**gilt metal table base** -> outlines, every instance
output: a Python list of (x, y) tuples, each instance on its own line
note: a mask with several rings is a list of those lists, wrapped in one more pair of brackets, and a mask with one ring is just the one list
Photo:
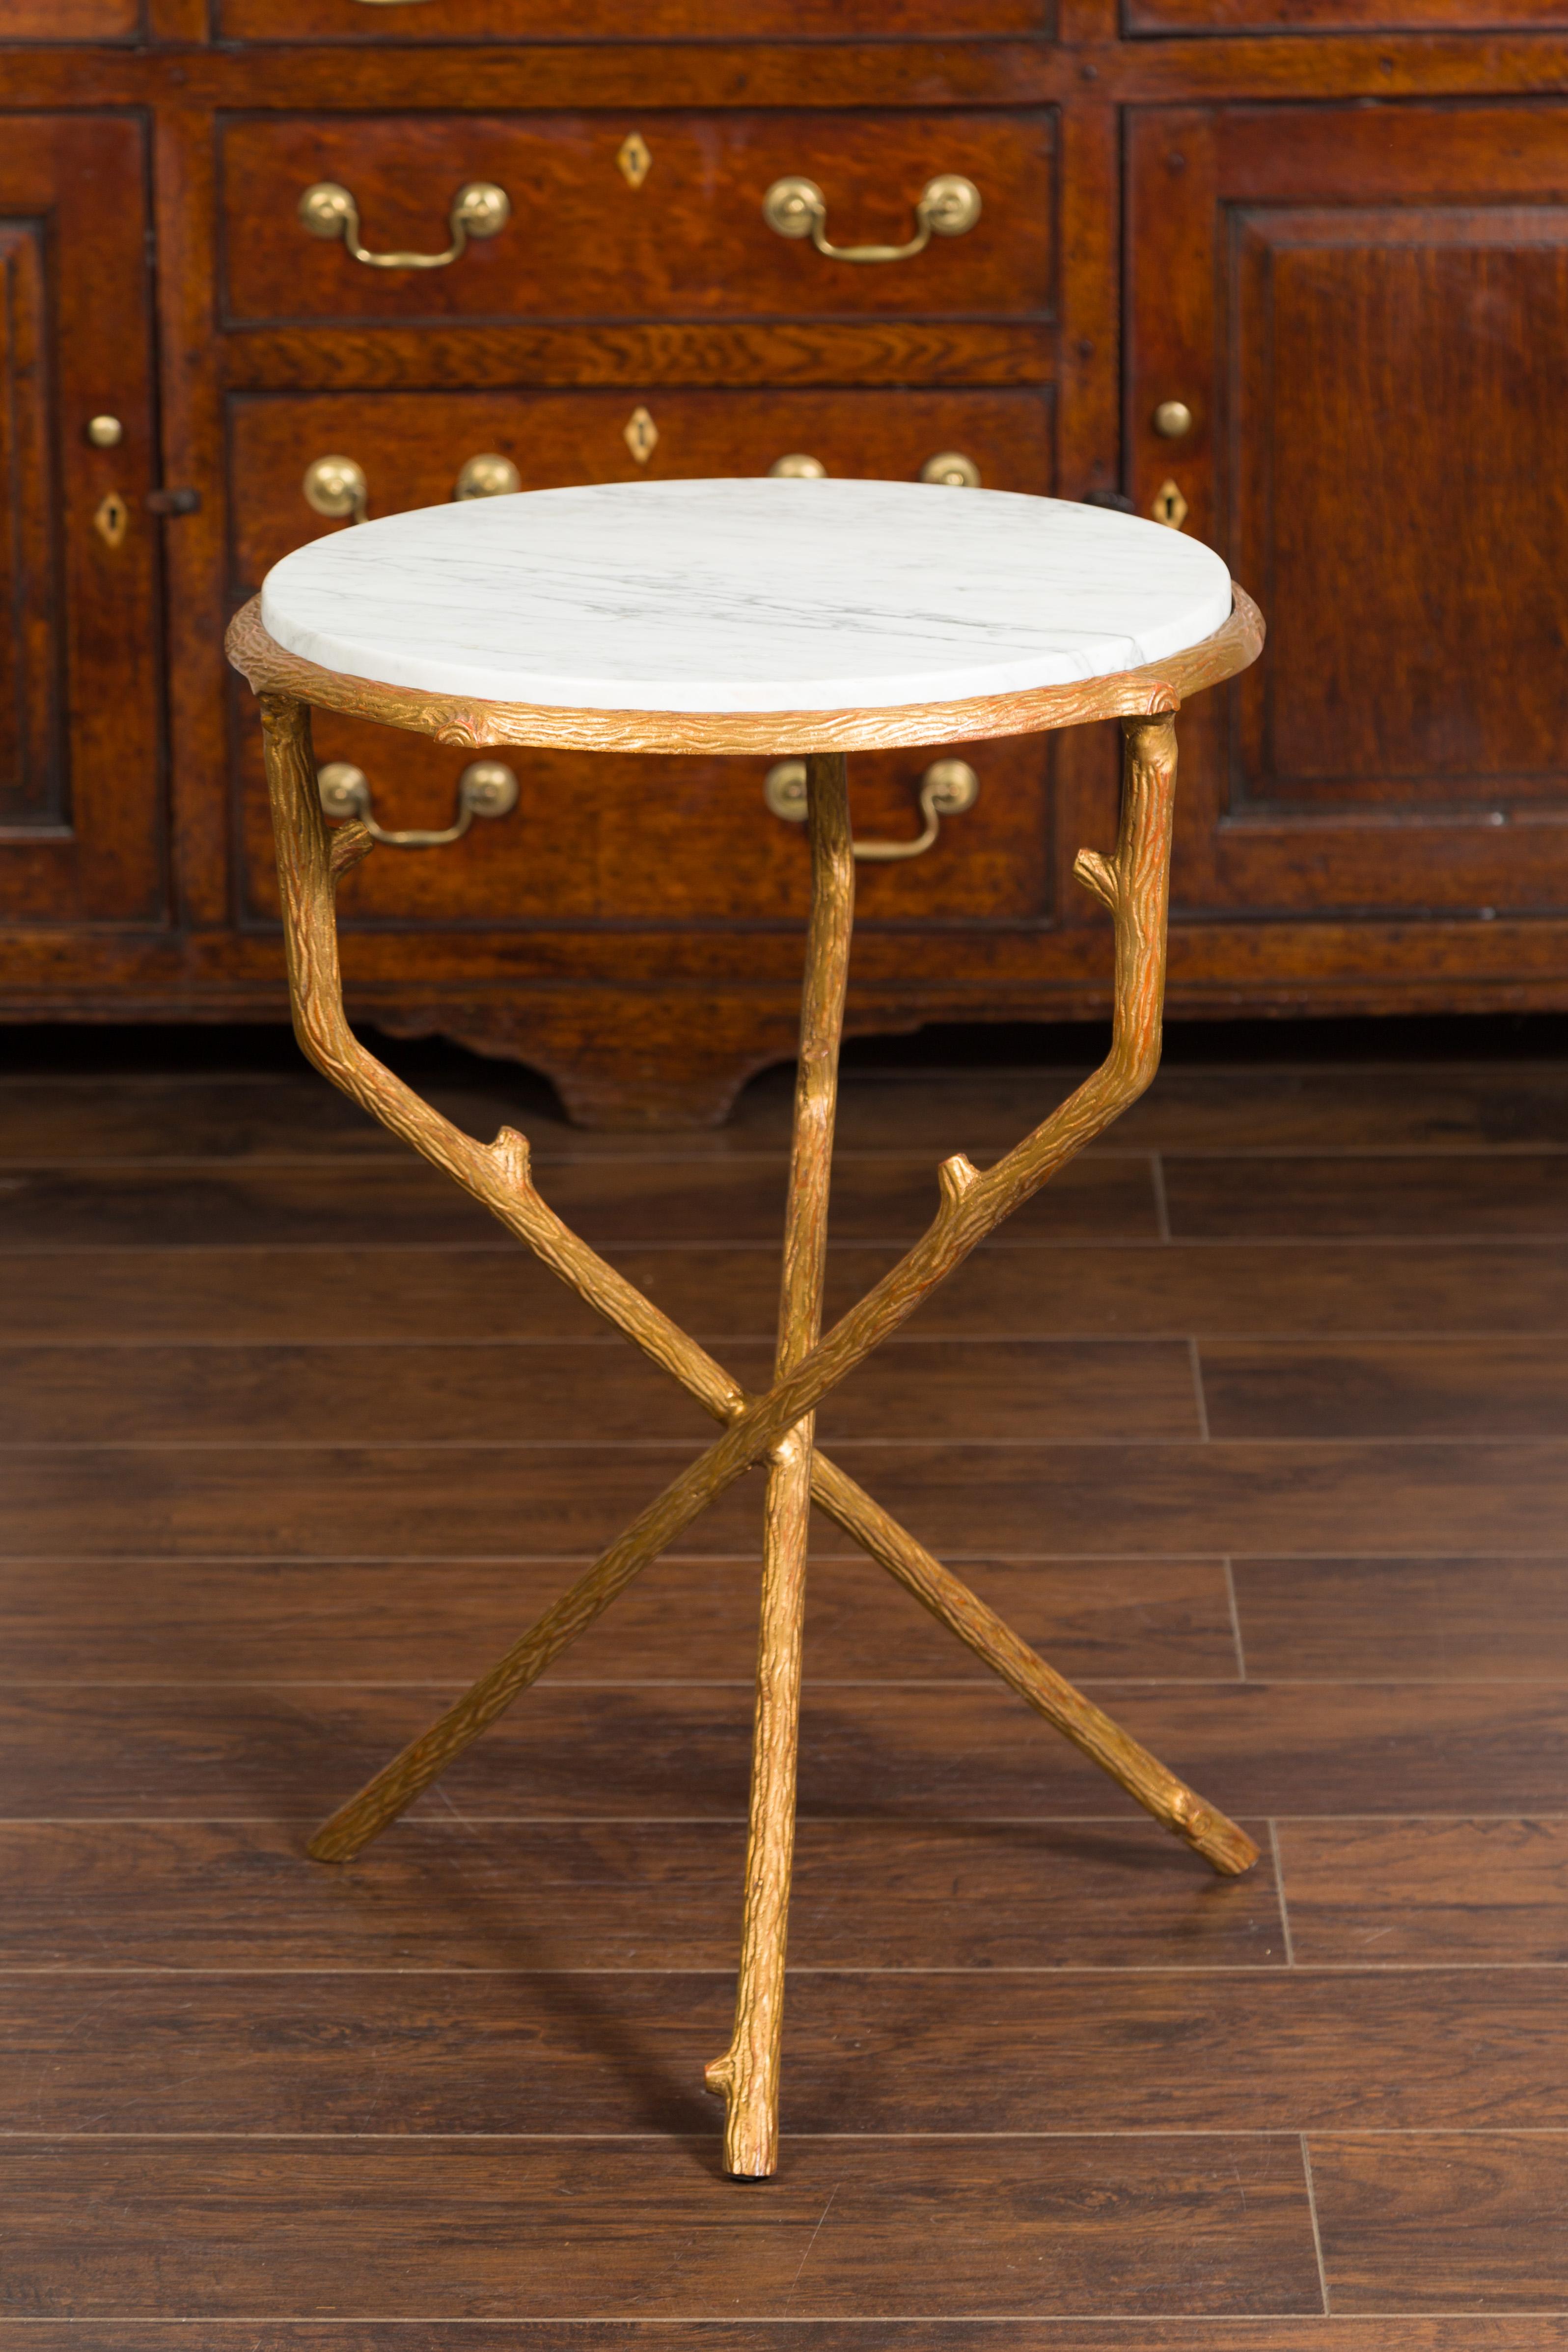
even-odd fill
[[(1158, 1065), (1176, 761), (1175, 690), (1139, 685), (1142, 711), (1121, 717), (1125, 742), (1121, 823), (1114, 856), (1081, 852), (1074, 872), (1113, 917), (1115, 947), (1113, 1039), (1106, 1061), (1012, 1151), (982, 1173), (960, 1152), (938, 1169), (938, 1207), (927, 1232), (825, 1336), (821, 1335), (829, 1175), (853, 900), (853, 869), (843, 753), (821, 750), (807, 761), (812, 881), (775, 1379), (765, 1396), (752, 1397), (701, 1347), (570, 1230), (534, 1186), (526, 1139), (509, 1128), (484, 1146), (445, 1120), (357, 1042), (343, 1013), (334, 904), (335, 880), (375, 845), (358, 823), (328, 834), (319, 801), (308, 701), (267, 681), (309, 669), (269, 644), (264, 659), (242, 614), (230, 645), (257, 687), (274, 816), (294, 1024), (306, 1055), (341, 1089), (481, 1202), (578, 1295), (680, 1382), (725, 1426), (721, 1437), (673, 1481), (483, 1678), (321, 1826), (308, 1850), (319, 1861), (347, 1861), (382, 1832), (747, 1468), (767, 1463), (759, 1643), (744, 1921), (734, 2035), (706, 2079), (726, 2099), (725, 2168), (737, 2177), (766, 2177), (777, 2167), (780, 2035), (794, 1821), (808, 1511), (813, 1500), (1000, 1678), (1220, 1874), (1239, 1875), (1258, 1859), (1252, 1842), (1050, 1666), (814, 1444), (814, 1408), (909, 1316), (925, 1295), (1147, 1087)], [(1252, 658), (1261, 636), (1255, 611), (1240, 595), (1231, 625), (1184, 663), (1221, 677)], [(1107, 684), (1124, 715), (1138, 672)]]

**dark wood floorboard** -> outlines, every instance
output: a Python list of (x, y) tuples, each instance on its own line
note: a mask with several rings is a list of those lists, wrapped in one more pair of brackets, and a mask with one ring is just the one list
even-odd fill
[(1498, 2133), (1458, 2137), (1433, 2136), (1403, 2146), (1396, 2159), (1387, 2139), (1313, 2136), (1310, 2154), (1325, 2272), (1333, 2310), (1395, 2312), (1414, 2309), (1536, 2310), (1561, 2306), (1568, 2295), (1568, 2135)]
[(1508, 1965), (1568, 1962), (1568, 1820), (1562, 1813), (1532, 1818), (1467, 1818), (1458, 1806), (1453, 1819), (1429, 1820), (1281, 1821), (1277, 1832), (1296, 1958), (1304, 1963), (1423, 1967), (1444, 1962)]
[[(0, 1654), (16, 1681), (143, 1681), (165, 1678), (171, 1663), (203, 1681), (322, 1679), (378, 1682), (476, 1677), (588, 1565), (587, 1559), (465, 1562), (460, 1573), (431, 1561), (320, 1562), (152, 1557), (7, 1562), (0, 1590)], [(1226, 1680), (1239, 1671), (1224, 1563), (1219, 1560), (1132, 1560), (967, 1563), (964, 1579), (1070, 1677)], [(643, 1577), (551, 1669), (555, 1682), (716, 1679), (750, 1681), (755, 1663), (760, 1561), (673, 1556)], [(991, 1686), (989, 1671), (876, 1567), (859, 1556), (815, 1558), (807, 1596), (806, 1674), (811, 1680), (971, 1680)]]
[[(1214, 1802), (1243, 1814), (1568, 1811), (1568, 1686), (1498, 1685), (1155, 1685), (1096, 1683), (1095, 1699)], [(13, 1812), (80, 1819), (310, 1816), (349, 1793), (457, 1696), (459, 1685), (366, 1687), (324, 1685), (219, 1686), (172, 1680), (162, 1686), (16, 1686), (0, 1700), (0, 1779)], [(574, 1686), (545, 1679), (456, 1762), (421, 1806), (468, 1815), (744, 1819), (750, 1740), (750, 1691), (697, 1685)], [(800, 1780), (801, 1810), (826, 1818), (861, 1811), (883, 1819), (1076, 1820), (1134, 1812), (1132, 1803), (1008, 1692), (979, 1685), (814, 1686), (805, 1692)]]
[[(1568, 1148), (1568, 1076), (1560, 1064), (1523, 1062), (1210, 1067), (1166, 1066), (1155, 1087), (1122, 1116), (1106, 1143), (1155, 1150), (1238, 1152), (1419, 1150), (1435, 1152)], [(0, 1158), (26, 1163), (126, 1157), (244, 1157), (358, 1150), (397, 1156), (400, 1145), (303, 1066), (296, 1073), (135, 1075), (120, 1077), (0, 1078)], [(952, 1068), (931, 1074), (861, 1070), (846, 1075), (837, 1121), (843, 1150), (1004, 1150), (1081, 1080), (1086, 1069)], [(502, 1121), (523, 1125), (541, 1150), (580, 1157), (627, 1157), (626, 1137), (568, 1127), (537, 1081), (503, 1066), (421, 1088), (453, 1122), (486, 1140)], [(777, 1067), (746, 1087), (727, 1127), (637, 1139), (636, 1149), (685, 1158), (726, 1157), (788, 1145), (792, 1073)]]
[(1568, 1230), (1568, 1160), (1560, 1153), (1470, 1155), (1241, 1158), (1166, 1158), (1163, 1164), (1171, 1234), (1178, 1238), (1384, 1235), (1496, 1235), (1515, 1241), (1531, 1236), (1560, 1240)]
[(1568, 1432), (1568, 1346), (1561, 1334), (1549, 1337), (1460, 1337), (1436, 1340), (1362, 1340), (1340, 1344), (1215, 1341), (1201, 1348), (1201, 1373), (1210, 1433), (1218, 1439), (1265, 1439), (1281, 1436), (1472, 1439), (1480, 1435), (1555, 1437)]
[[(1469, 2313), (1461, 2318), (1396, 2315), (1302, 2320), (1216, 2317), (1172, 2320), (907, 2320), (882, 2327), (882, 2338), (906, 2352), (1561, 2352), (1568, 2343), (1568, 2320), (1555, 2315), (1494, 2317)], [(864, 2352), (875, 2323), (804, 2320), (686, 2323), (649, 2320), (580, 2321), (328, 2323), (206, 2320), (203, 2352)], [(127, 2352), (126, 2330), (120, 2323), (8, 2322), (0, 2313), (0, 2341), (11, 2340), (33, 2352)], [(191, 2328), (138, 2322), (132, 2339), (136, 2352), (191, 2352)]]
[(1341, 1679), (1382, 1678), (1537, 1681), (1568, 1674), (1568, 1556), (1522, 1559), (1470, 1554), (1450, 1559), (1358, 1558), (1343, 1559), (1234, 1559), (1231, 1570), (1248, 1674), (1259, 1678)]
[[(434, 1344), (390, 1357), (363, 1344), (277, 1348), (0, 1349), (0, 1388), (8, 1442), (245, 1442), (265, 1429), (269, 1442), (317, 1442), (351, 1431), (392, 1443), (687, 1437), (698, 1447), (715, 1433), (710, 1417), (669, 1378), (612, 1332), (572, 1343)], [(1190, 1351), (1182, 1341), (945, 1340), (910, 1336), (890, 1341), (825, 1402), (817, 1423), (823, 1444), (854, 1438), (1033, 1442), (1047, 1429), (1061, 1440), (1197, 1438), (1201, 1424)], [(772, 1346), (750, 1339), (725, 1350), (726, 1368), (747, 1388), (762, 1393), (771, 1382)]]
[[(0, 1822), (0, 1854), (14, 1897), (0, 1919), (0, 1958), (5, 1967), (323, 1969), (709, 1969), (730, 1980), (739, 1913), (745, 1841), (744, 1821), (467, 1822), (424, 1814), (405, 1821), (354, 1864), (328, 1868), (306, 1859), (307, 1821)], [(1283, 1969), (1286, 1953), (1270, 1853), (1243, 1880), (1223, 1882), (1143, 1820), (1040, 1824), (807, 1819), (800, 1824), (789, 1951), (798, 1968), (967, 1970), (1078, 1968)]]
[[(785, 2132), (837, 2135), (1374, 2131), (1406, 2134), (1568, 2128), (1561, 1970), (1406, 1974), (1135, 1974), (1107, 1983), (1076, 1975), (974, 1973), (959, 1987), (951, 1974), (806, 1971), (792, 1983)], [(697, 1975), (425, 1974), (17, 1978), (0, 1989), (0, 2027), (17, 2059), (0, 2074), (0, 2116), (6, 2132), (505, 2134), (707, 2132), (702, 2065), (727, 2042), (734, 1990), (728, 1970)], [(1228, 2042), (1246, 2058), (1235, 2068), (1206, 2063)]]
[(50, 2316), (162, 2315), (175, 2303), (203, 2315), (360, 2315), (715, 2317), (836, 2315), (850, 2305), (869, 2317), (1306, 2313), (1322, 2308), (1318, 2267), (1299, 2139), (1249, 2137), (882, 2139), (842, 2134), (789, 2142), (773, 2183), (747, 2192), (716, 2173), (712, 2137), (579, 2143), (471, 2138), (14, 2141), (0, 2145), (0, 2188), (11, 2242), (0, 2306)]
[[(921, 1306), (917, 1328), (925, 1338), (1186, 1337), (1568, 1334), (1568, 1244), (1486, 1241), (1260, 1242), (1011, 1246), (1005, 1238), (981, 1248)], [(497, 1229), (473, 1246), (319, 1245), (94, 1244), (0, 1250), (9, 1340), (23, 1342), (139, 1340), (194, 1343), (419, 1342), (599, 1336), (604, 1327), (574, 1296)], [(643, 1293), (707, 1343), (768, 1335), (777, 1309), (779, 1262), (776, 1247), (615, 1248), (612, 1260)], [(896, 1260), (894, 1249), (830, 1244), (827, 1280), (830, 1312), (844, 1313)]]
[[(344, 1162), (223, 1162), (161, 1167), (131, 1162), (78, 1165), (10, 1177), (0, 1189), (0, 1246), (172, 1243), (351, 1244), (367, 1241), (420, 1245), (489, 1238), (497, 1222), (441, 1173), (417, 1160), (375, 1155)], [(787, 1160), (781, 1151), (732, 1158), (535, 1160), (534, 1176), (548, 1202), (597, 1248), (685, 1242), (774, 1243), (781, 1223)], [(1155, 1239), (1159, 1230), (1151, 1162), (1143, 1155), (1103, 1155), (1074, 1160), (1010, 1223), (1013, 1238)], [(929, 1226), (938, 1203), (936, 1165), (930, 1158), (850, 1156), (835, 1165), (832, 1192), (834, 1225), (840, 1237), (909, 1244)]]
[[(966, 1445), (855, 1440), (838, 1448), (840, 1463), (930, 1548), (959, 1554), (1276, 1552), (1560, 1551), (1568, 1514), (1568, 1436), (1556, 1440), (1480, 1439), (1468, 1444), (1333, 1441)], [(12, 1449), (2, 1456), (9, 1493), (8, 1545), (18, 1553), (143, 1552), (432, 1557), (539, 1552), (596, 1555), (713, 1440), (709, 1431), (698, 1444), (382, 1446), (331, 1440), (311, 1447), (244, 1445)], [(745, 1476), (687, 1528), (681, 1543), (695, 1553), (733, 1553), (756, 1542), (760, 1485)]]
[[(1568, 2352), (1568, 1066), (1496, 1065), (1170, 1070), (1118, 1128), (956, 1275), (822, 1412), (843, 1463), (1100, 1701), (1260, 1840), (1256, 1872), (1221, 1883), (1001, 1688), (825, 1523), (815, 1528), (779, 2180), (744, 2189), (717, 2178), (719, 2111), (700, 2083), (728, 2027), (745, 1833), (760, 1488), (746, 1479), (376, 1847), (343, 1869), (307, 1860), (308, 1829), (483, 1667), (712, 1433), (705, 1419), (486, 1219), (308, 1072), (0, 1082), (0, 2342), (54, 2352)], [(571, 1131), (526, 1073), (474, 1065), (431, 1091), (468, 1132), (529, 1131), (545, 1194), (748, 1383), (767, 1381), (790, 1076), (769, 1072), (716, 1132), (639, 1139)], [(928, 1220), (940, 1158), (994, 1158), (1078, 1081), (1073, 1071), (855, 1071), (844, 1086), (829, 1312), (850, 1307)]]

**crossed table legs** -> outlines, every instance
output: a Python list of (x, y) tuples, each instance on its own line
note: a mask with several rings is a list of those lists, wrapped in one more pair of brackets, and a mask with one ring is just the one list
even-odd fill
[(788, 1904), (792, 1859), (807, 1524), (813, 1500), (1013, 1689), (1219, 1874), (1240, 1874), (1258, 1858), (1252, 1842), (1062, 1678), (814, 1445), (814, 1410), (822, 1398), (907, 1318), (928, 1291), (1146, 1087), (1158, 1064), (1176, 748), (1170, 712), (1125, 719), (1123, 803), (1115, 856), (1081, 852), (1076, 876), (1113, 913), (1115, 937), (1114, 1031), (1106, 1062), (1015, 1149), (982, 1173), (960, 1152), (938, 1169), (939, 1207), (926, 1233), (823, 1338), (821, 1334), (829, 1175), (853, 899), (853, 870), (843, 755), (825, 752), (807, 760), (812, 884), (774, 1386), (750, 1398), (713, 1358), (569, 1230), (533, 1187), (526, 1139), (508, 1128), (486, 1147), (443, 1118), (356, 1042), (344, 1015), (337, 949), (334, 882), (374, 845), (353, 823), (328, 835), (317, 793), (308, 707), (292, 695), (263, 691), (260, 702), (276, 835), (295, 1028), (305, 1053), (334, 1083), (481, 1202), (582, 1298), (683, 1384), (725, 1428), (722, 1435), (657, 1496), (586, 1572), (453, 1707), (328, 1820), (309, 1845), (317, 1860), (347, 1861), (379, 1833), (745, 1470), (767, 1461), (761, 1610), (744, 1920), (734, 2035), (706, 2079), (727, 2099), (726, 2170), (762, 2178), (775, 2169)]

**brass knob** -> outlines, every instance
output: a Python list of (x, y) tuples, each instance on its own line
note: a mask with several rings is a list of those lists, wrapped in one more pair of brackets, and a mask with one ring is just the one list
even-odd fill
[(778, 457), (768, 468), (768, 478), (788, 478), (819, 479), (827, 478), (827, 469), (819, 459), (807, 454), (794, 453)]
[(441, 253), (375, 253), (365, 247), (361, 239), (358, 205), (351, 193), (340, 184), (322, 182), (305, 189), (298, 201), (298, 215), (308, 233), (326, 240), (341, 236), (350, 256), (362, 265), (381, 268), (422, 269), (446, 267), (458, 257), (469, 239), (483, 240), (497, 235), (510, 218), (511, 205), (507, 193), (494, 183), (466, 183), (457, 193), (448, 214), (450, 246)]
[(458, 501), (517, 493), (521, 488), (521, 478), (517, 468), (507, 457), (492, 453), (474, 456), (465, 463), (456, 478), (453, 495)]
[(458, 815), (451, 826), (439, 830), (391, 830), (382, 827), (373, 815), (369, 781), (363, 770), (349, 761), (331, 761), (317, 770), (318, 789), (324, 815), (335, 822), (356, 818), (378, 843), (402, 848), (420, 848), (448, 845), (465, 835), (476, 816), (491, 819), (505, 815), (517, 804), (518, 784), (514, 770), (500, 761), (481, 759), (465, 767), (458, 780)]
[(108, 449), (119, 446), (123, 438), (123, 425), (119, 418), (107, 414), (92, 416), (86, 427), (86, 436), (90, 445), (98, 448)]
[(962, 452), (942, 452), (929, 458), (921, 468), (919, 478), (922, 482), (950, 487), (977, 488), (981, 483), (980, 471), (972, 459)]
[[(940, 818), (963, 813), (976, 805), (980, 783), (975, 770), (960, 759), (946, 758), (929, 763), (919, 779), (917, 799), (924, 823), (922, 832), (909, 840), (859, 840), (852, 845), (855, 859), (870, 862), (899, 862), (924, 854), (934, 845), (938, 836)], [(791, 823), (803, 823), (808, 814), (806, 762), (792, 759), (773, 763), (764, 777), (764, 797), (771, 813)]]
[(328, 518), (362, 522), (367, 515), (368, 486), (363, 470), (352, 458), (339, 455), (328, 455), (317, 459), (308, 467), (300, 484), (305, 499), (313, 510)]
[(1163, 401), (1155, 407), (1151, 420), (1155, 432), (1163, 437), (1173, 439), (1183, 437), (1190, 431), (1193, 421), (1192, 412), (1186, 403), (1175, 399)]
[(979, 219), (982, 207), (978, 188), (962, 174), (937, 174), (926, 184), (915, 205), (916, 234), (902, 246), (838, 247), (826, 235), (827, 202), (820, 186), (804, 176), (788, 176), (773, 183), (763, 199), (763, 217), (777, 235), (791, 239), (810, 238), (818, 252), (831, 259), (861, 264), (894, 263), (922, 252), (933, 236), (950, 237), (967, 234)]

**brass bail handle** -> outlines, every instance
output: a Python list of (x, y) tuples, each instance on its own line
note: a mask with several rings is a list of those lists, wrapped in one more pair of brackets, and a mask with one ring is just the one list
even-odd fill
[[(925, 823), (921, 833), (906, 841), (876, 839), (853, 842), (853, 857), (865, 862), (897, 862), (928, 852), (937, 840), (941, 817), (956, 815), (974, 807), (978, 796), (979, 781), (973, 768), (961, 760), (948, 758), (931, 762), (920, 776), (917, 802)], [(804, 760), (777, 761), (766, 773), (763, 789), (767, 804), (775, 814), (792, 823), (804, 823), (807, 814), (807, 771)]]
[(466, 183), (458, 192), (447, 216), (452, 243), (441, 253), (374, 253), (361, 243), (358, 204), (350, 190), (339, 184), (322, 181), (306, 189), (298, 200), (298, 214), (305, 228), (310, 235), (328, 240), (340, 236), (352, 258), (364, 266), (386, 269), (428, 269), (447, 267), (458, 258), (469, 239), (483, 240), (495, 236), (506, 226), (512, 210), (507, 194), (495, 183)]
[(856, 264), (882, 264), (900, 261), (922, 253), (933, 236), (951, 237), (967, 234), (981, 216), (981, 196), (975, 184), (960, 174), (943, 173), (929, 180), (915, 205), (916, 233), (902, 246), (872, 245), (839, 247), (826, 236), (827, 204), (820, 186), (807, 177), (790, 176), (777, 180), (768, 189), (761, 205), (765, 221), (779, 236), (792, 239), (810, 238), (818, 252), (831, 259)]
[(382, 827), (372, 814), (370, 782), (363, 771), (350, 761), (329, 761), (317, 770), (317, 783), (323, 813), (331, 822), (356, 819), (378, 844), (406, 849), (420, 849), (448, 845), (465, 835), (476, 816), (492, 820), (507, 814), (517, 804), (518, 784), (515, 772), (504, 763), (488, 760), (473, 761), (463, 770), (458, 781), (458, 815), (452, 825), (443, 830), (392, 830)]

